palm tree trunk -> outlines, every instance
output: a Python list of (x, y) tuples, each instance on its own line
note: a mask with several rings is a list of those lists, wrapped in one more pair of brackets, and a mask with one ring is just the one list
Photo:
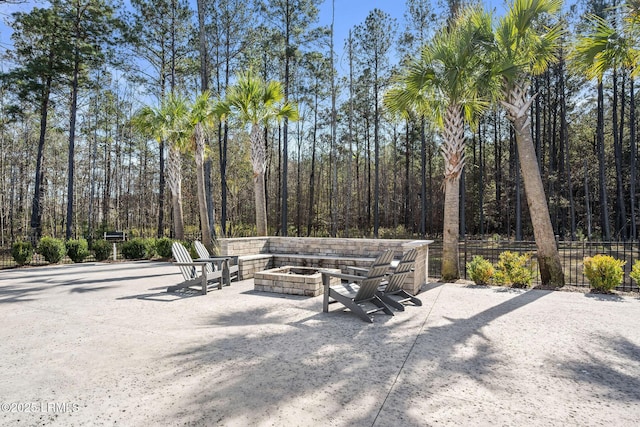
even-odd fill
[(445, 199), (444, 204), (443, 235), (443, 248), (441, 272), (442, 280), (456, 280), (460, 278), (459, 265), (459, 233), (460, 179), (462, 170), (464, 166), (464, 146), (465, 142), (464, 131), (464, 122), (461, 108), (455, 104), (448, 107), (445, 113), (443, 134), (445, 142), (442, 147), (442, 153), (445, 165), (444, 182)]
[(254, 174), (253, 178), (254, 182), (255, 204), (256, 212), (256, 224), (258, 236), (267, 236), (267, 213), (266, 204), (265, 181), (266, 159), (266, 148), (261, 137), (261, 133), (259, 124), (253, 123), (250, 139), (251, 143), (251, 160)]
[(174, 237), (179, 240), (184, 240), (184, 227), (181, 190), (181, 156), (179, 151), (174, 147), (170, 146), (167, 164), (167, 182), (171, 192), (174, 224)]
[(197, 123), (194, 129), (194, 136), (196, 144), (195, 160), (196, 164), (197, 195), (199, 205), (200, 219), (202, 238), (202, 243), (209, 249), (211, 249), (212, 242), (211, 237), (211, 233), (205, 189), (204, 161), (205, 139), (202, 123)]
[(542, 285), (564, 286), (564, 275), (558, 251), (550, 218), (548, 206), (541, 177), (531, 132), (531, 124), (528, 111), (533, 100), (530, 96), (527, 101), (528, 87), (515, 86), (508, 93), (508, 102), (501, 102), (507, 111), (508, 118), (512, 122), (516, 135), (516, 140), (527, 200), (537, 248), (537, 255)]

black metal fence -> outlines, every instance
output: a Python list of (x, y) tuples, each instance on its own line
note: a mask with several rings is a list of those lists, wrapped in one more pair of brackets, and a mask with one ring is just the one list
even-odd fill
[[(589, 287), (589, 283), (583, 273), (583, 261), (585, 257), (601, 254), (608, 255), (626, 262), (624, 269), (625, 274), (623, 284), (616, 289), (623, 291), (640, 291), (638, 284), (633, 281), (629, 275), (633, 265), (640, 257), (640, 241), (599, 242), (591, 241), (558, 241), (558, 248), (565, 275), (566, 285)], [(466, 280), (467, 274), (465, 266), (474, 256), (479, 255), (493, 263), (497, 262), (500, 254), (505, 251), (531, 254), (530, 267), (535, 272), (534, 283), (540, 284), (539, 272), (537, 266), (535, 241), (527, 241), (495, 240), (466, 240), (460, 242), (460, 258), (461, 274)], [(440, 277), (442, 243), (435, 243), (430, 246), (429, 273), (430, 277)]]

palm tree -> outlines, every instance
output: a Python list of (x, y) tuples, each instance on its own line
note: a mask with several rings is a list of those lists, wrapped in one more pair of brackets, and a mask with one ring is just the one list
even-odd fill
[(464, 11), (455, 21), (440, 30), (429, 43), (423, 47), (420, 57), (411, 60), (403, 73), (398, 79), (398, 86), (386, 94), (386, 104), (390, 109), (400, 112), (413, 108), (420, 114), (430, 116), (441, 130), (443, 141), (441, 149), (444, 160), (444, 189), (445, 193), (442, 268), (442, 279), (453, 280), (460, 278), (459, 259), (459, 200), (461, 175), (465, 162), (465, 124), (474, 124), (478, 114), (489, 106), (488, 95), (492, 86), (485, 61), (492, 37), (491, 16), (479, 8), (471, 8)]
[(250, 156), (252, 162), (256, 211), (256, 223), (258, 235), (263, 236), (267, 235), (267, 219), (265, 189), (265, 176), (267, 155), (265, 142), (262, 135), (262, 129), (275, 119), (279, 120), (285, 117), (292, 121), (298, 120), (297, 108), (294, 104), (287, 102), (282, 102), (284, 95), (281, 83), (274, 81), (265, 82), (250, 71), (237, 76), (237, 82), (228, 89), (226, 99), (218, 104), (215, 109), (220, 117), (233, 117), (242, 123), (251, 125), (250, 138), (251, 151)]
[(529, 115), (529, 108), (535, 97), (530, 95), (530, 75), (543, 73), (556, 58), (557, 43), (561, 33), (560, 27), (544, 28), (537, 24), (542, 15), (555, 13), (561, 6), (561, 0), (515, 0), (504, 17), (500, 20), (496, 30), (496, 71), (501, 79), (503, 98), (500, 102), (506, 110), (514, 129), (527, 200), (537, 248), (537, 253), (542, 285), (564, 286), (564, 275), (550, 218), (548, 206), (539, 170), (531, 132), (531, 123)]
[(193, 131), (194, 153), (196, 168), (197, 194), (199, 207), (202, 242), (210, 251), (212, 244), (212, 231), (210, 226), (205, 189), (205, 174), (204, 170), (205, 150), (205, 132), (211, 125), (214, 118), (214, 112), (210, 100), (210, 93), (207, 90), (197, 97), (191, 108), (190, 115), (190, 123)]
[(174, 237), (180, 240), (184, 239), (184, 227), (181, 185), (182, 180), (181, 167), (181, 153), (185, 148), (188, 141), (188, 108), (186, 99), (180, 95), (169, 94), (161, 103), (160, 108), (145, 107), (137, 113), (133, 123), (143, 132), (149, 133), (159, 141), (166, 141), (169, 145), (169, 153), (166, 170), (168, 186), (171, 192), (174, 223)]

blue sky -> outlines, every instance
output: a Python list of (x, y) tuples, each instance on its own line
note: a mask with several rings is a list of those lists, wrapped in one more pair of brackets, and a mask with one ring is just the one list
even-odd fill
[[(377, 7), (398, 20), (400, 27), (403, 25), (405, 5), (405, 0), (335, 0), (335, 46), (337, 51), (341, 50), (348, 36), (349, 29), (363, 22), (370, 11)], [(10, 29), (5, 25), (5, 21), (10, 17), (11, 13), (20, 10), (27, 10), (36, 5), (42, 6), (48, 2), (42, 0), (33, 0), (20, 5), (0, 4), (0, 50), (6, 49), (10, 44)], [(327, 25), (331, 23), (332, 0), (325, 0), (321, 6), (320, 25)], [(498, 7), (499, 12), (502, 8), (502, 0), (484, 0), (487, 7)], [(437, 0), (432, 0), (433, 4), (437, 3)]]

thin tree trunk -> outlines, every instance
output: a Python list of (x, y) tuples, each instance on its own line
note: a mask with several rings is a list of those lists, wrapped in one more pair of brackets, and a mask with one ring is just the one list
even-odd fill
[[(485, 163), (485, 149), (483, 148), (484, 144), (485, 135), (481, 132), (482, 126), (482, 122), (478, 130), (479, 159), (479, 192), (478, 190), (479, 198), (479, 218), (480, 234), (483, 238), (485, 233), (484, 224), (484, 194), (485, 190), (484, 185)], [(486, 123), (484, 127), (486, 133)]]
[(165, 144), (162, 139), (159, 143), (159, 181), (158, 204), (158, 214), (157, 233), (157, 237), (160, 238), (164, 237), (164, 214), (165, 192)]
[(598, 95), (597, 98), (597, 119), (596, 138), (598, 154), (599, 168), (600, 207), (602, 240), (607, 241), (611, 240), (607, 194), (606, 184), (605, 163), (604, 134), (604, 103), (603, 86), (602, 82), (599, 82), (597, 88)]
[(111, 143), (110, 145), (111, 137), (111, 133), (108, 128), (109, 125), (106, 110), (105, 113), (105, 125), (104, 130), (105, 134), (104, 143), (104, 182), (103, 193), (102, 216), (102, 224), (103, 228), (106, 228), (108, 224), (109, 216), (111, 193)]
[(337, 150), (337, 143), (336, 139), (337, 135), (336, 105), (337, 87), (336, 89), (334, 58), (334, 33), (335, 11), (335, 0), (332, 0), (332, 18), (330, 30), (331, 33), (330, 38), (331, 72), (331, 152), (333, 165), (332, 170), (332, 197), (335, 199), (334, 208), (331, 212), (331, 236), (336, 238), (338, 227), (337, 215), (339, 203), (338, 202), (338, 173)]
[(587, 223), (587, 239), (591, 241), (592, 229), (592, 216), (590, 202), (590, 195), (588, 181), (588, 174), (587, 161), (585, 158), (584, 163), (584, 183), (585, 203), (585, 207), (587, 218), (586, 217)]
[(566, 95), (565, 82), (566, 76), (564, 72), (564, 60), (560, 64), (560, 91), (561, 101), (560, 112), (561, 116), (560, 133), (561, 144), (563, 144), (565, 157), (566, 184), (565, 186), (568, 194), (569, 202), (570, 237), (574, 241), (576, 237), (576, 220), (575, 203), (572, 180), (570, 156), (570, 148), (568, 134), (567, 112), (566, 103)]
[[(48, 113), (49, 100), (52, 82), (52, 78), (49, 76), (46, 81), (43, 90), (40, 108), (40, 130), (36, 163), (35, 180), (33, 197), (32, 202), (32, 211), (30, 223), (32, 231), (32, 243), (35, 245), (42, 235), (42, 206), (43, 178), (44, 174), (43, 169), (44, 151)], [(52, 59), (50, 58), (50, 64)]]
[(420, 230), (422, 238), (425, 238), (427, 234), (427, 208), (428, 204), (427, 191), (427, 144), (425, 132), (425, 117), (421, 115), (420, 122), (420, 131), (421, 153), (421, 197)]
[(318, 92), (316, 89), (314, 97), (314, 120), (312, 134), (311, 161), (311, 167), (309, 179), (309, 203), (308, 208), (307, 231), (307, 236), (311, 235), (312, 224), (314, 215), (315, 191), (315, 180), (316, 158), (316, 150), (318, 119)]
[(379, 124), (380, 119), (379, 114), (379, 105), (378, 98), (379, 96), (377, 60), (376, 59), (374, 67), (374, 88), (373, 86), (374, 94), (374, 233), (374, 237), (378, 239), (379, 227), (380, 223), (379, 216), (379, 196), (380, 192), (379, 173), (380, 152), (379, 129), (380, 125)]
[(404, 192), (403, 203), (403, 223), (406, 231), (412, 230), (411, 223), (411, 217), (410, 213), (411, 209), (411, 204), (410, 197), (411, 193), (410, 188), (410, 181), (411, 149), (410, 134), (411, 136), (410, 127), (410, 120), (405, 120), (405, 146), (404, 167), (405, 171), (403, 191)]
[[(348, 179), (346, 180), (347, 190), (347, 194), (350, 196), (352, 193), (352, 181), (351, 177), (353, 156), (352, 143), (354, 138), (353, 129), (353, 116), (354, 112), (353, 103), (353, 97), (354, 93), (353, 84), (353, 52), (352, 45), (351, 30), (349, 30), (348, 46), (349, 62), (349, 113), (348, 126), (349, 148), (349, 154), (347, 164), (347, 173)], [(351, 202), (351, 198), (347, 196), (345, 210), (346, 210), (345, 219), (345, 237), (349, 237)], [(356, 186), (357, 184), (357, 173), (356, 175)]]
[[(68, 156), (68, 175), (67, 198), (67, 206), (66, 223), (65, 236), (67, 240), (71, 239), (72, 235), (74, 195), (74, 182), (75, 134), (78, 92), (80, 65), (80, 59), (77, 46), (74, 55), (74, 67), (71, 91), (69, 139)], [(78, 33), (75, 37), (79, 37)]]
[(500, 139), (500, 118), (497, 107), (493, 113), (494, 123), (494, 168), (495, 178), (496, 210), (501, 223), (504, 216), (505, 211), (502, 207), (502, 154), (503, 150), (502, 143)]
[[(281, 215), (281, 236), (287, 236), (288, 232), (288, 119), (286, 116), (283, 121), (282, 136), (282, 160), (281, 207), (280, 211)], [(291, 49), (290, 45), (291, 29), (290, 17), (291, 15), (289, 0), (285, 0), (285, 49), (284, 90), (284, 102), (288, 102), (289, 95), (290, 75), (290, 53)]]
[(625, 241), (627, 237), (626, 226), (626, 209), (625, 209), (622, 172), (622, 141), (619, 137), (618, 108), (618, 85), (617, 70), (613, 71), (613, 90), (612, 113), (613, 136), (615, 165), (616, 171), (616, 201), (617, 206), (615, 214), (616, 234)]
[(629, 86), (630, 84), (630, 97), (629, 120), (630, 153), (630, 185), (629, 185), (631, 213), (631, 238), (636, 239), (638, 235), (637, 230), (636, 205), (636, 189), (637, 167), (636, 131), (635, 97), (634, 81), (633, 77), (630, 77)]

